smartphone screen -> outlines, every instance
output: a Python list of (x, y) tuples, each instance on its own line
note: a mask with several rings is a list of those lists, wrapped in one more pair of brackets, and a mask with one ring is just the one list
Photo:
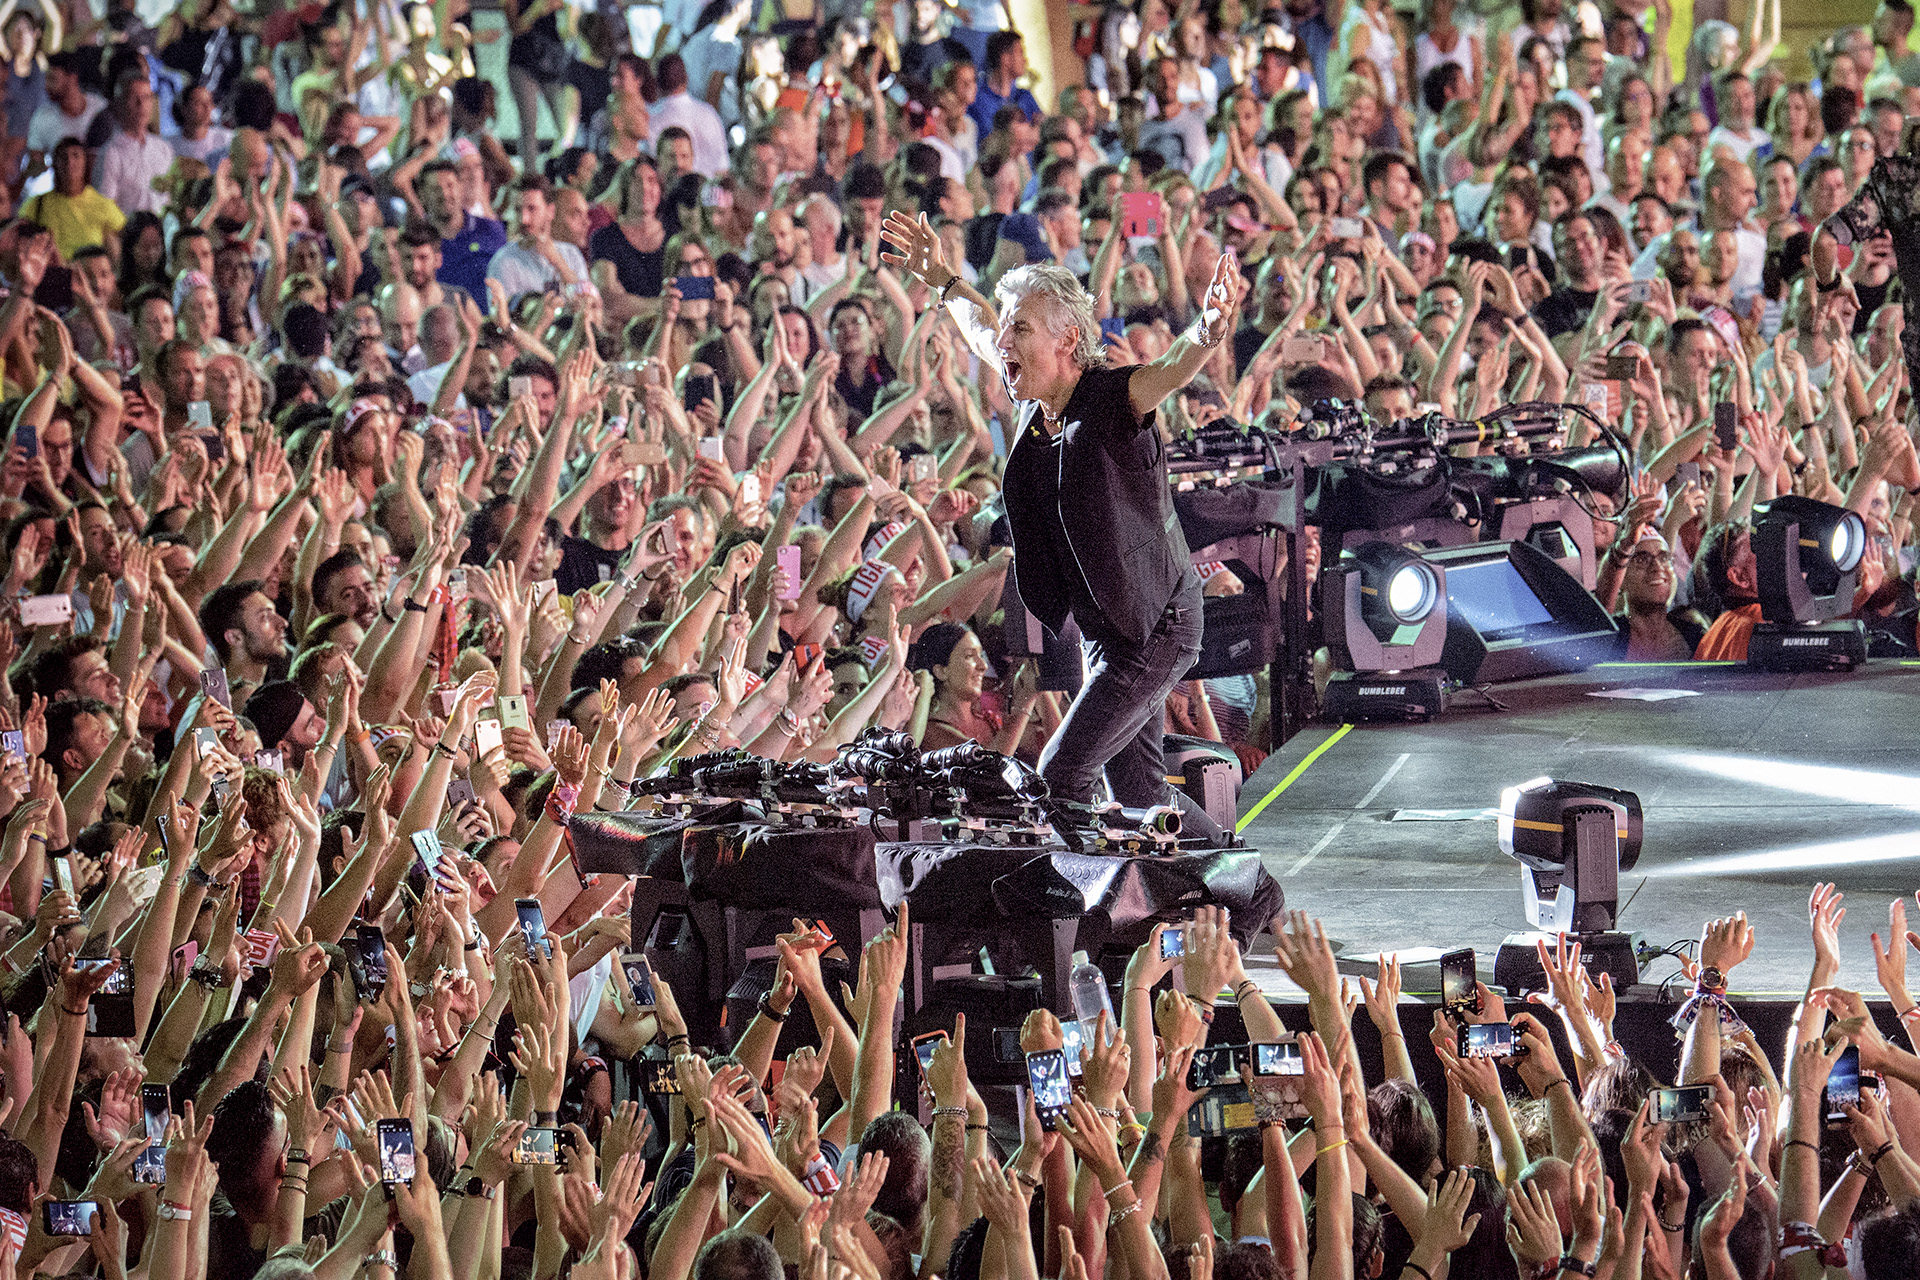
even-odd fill
[(1470, 947), (1443, 954), (1440, 960), (1443, 1005), (1450, 1011), (1479, 1012), (1480, 1004), (1476, 983), (1475, 953)]
[(622, 957), (622, 966), (628, 980), (635, 1006), (643, 1011), (656, 1008), (657, 998), (651, 978), (650, 964), (643, 953), (628, 953)]
[(714, 375), (689, 375), (685, 381), (683, 392), (683, 408), (689, 413), (694, 412), (703, 401), (716, 400), (715, 381)]
[(1676, 1088), (1655, 1089), (1651, 1092), (1652, 1106), (1652, 1118), (1655, 1122), (1678, 1123), (1705, 1119), (1708, 1114), (1708, 1104), (1712, 1094), (1712, 1086), (1701, 1085)]
[(73, 1237), (83, 1237), (92, 1235), (94, 1217), (98, 1214), (98, 1204), (94, 1201), (47, 1200), (44, 1204), (44, 1217), (46, 1233), (50, 1236)]
[(1163, 960), (1178, 958), (1185, 955), (1184, 939), (1185, 925), (1168, 925), (1161, 931), (1159, 943), (1159, 957)]
[(377, 1123), (377, 1133), (381, 1178), (384, 1183), (412, 1182), (415, 1175), (415, 1153), (413, 1127), (410, 1120), (381, 1118)]
[(1827, 1118), (1830, 1122), (1845, 1123), (1847, 1118), (1842, 1108), (1843, 1103), (1858, 1106), (1860, 1095), (1860, 1075), (1858, 1047), (1849, 1045), (1836, 1060), (1826, 1086)]
[(537, 946), (548, 959), (552, 954), (551, 942), (547, 939), (543, 914), (539, 900), (535, 898), (516, 899), (516, 910), (519, 924), (525, 938), (529, 956), (532, 956)]
[(1026, 1060), (1036, 1111), (1043, 1129), (1052, 1131), (1056, 1117), (1062, 1113), (1072, 1100), (1072, 1089), (1063, 1052), (1059, 1050), (1045, 1050), (1028, 1054)]
[(1502, 1058), (1511, 1057), (1513, 1053), (1513, 1031), (1510, 1025), (1503, 1023), (1489, 1023), (1462, 1027), (1460, 1034), (1460, 1055), (1466, 1058)]
[(1235, 1076), (1235, 1046), (1228, 1045), (1206, 1046), (1196, 1050), (1189, 1064), (1186, 1083), (1191, 1089), (1211, 1088)]
[(943, 1032), (933, 1032), (914, 1038), (912, 1045), (922, 1078), (924, 1079), (930, 1069), (936, 1048), (946, 1037)]
[(165, 1152), (164, 1143), (168, 1124), (171, 1117), (169, 1088), (164, 1085), (146, 1084), (141, 1090), (144, 1132), (152, 1144), (136, 1156), (132, 1171), (133, 1180), (139, 1184), (162, 1185), (165, 1179)]
[(412, 833), (410, 838), (419, 862), (429, 878), (437, 877), (443, 852), (436, 832), (431, 829), (423, 829)]
[(549, 1127), (534, 1128), (530, 1127), (524, 1131), (512, 1154), (512, 1163), (527, 1165), (554, 1165), (558, 1163), (558, 1129)]
[(9, 759), (19, 760), (23, 763), (27, 760), (23, 732), (18, 730), (0, 731), (0, 753)]
[(1624, 382), (1630, 382), (1638, 374), (1638, 358), (1631, 356), (1611, 356), (1606, 358), (1605, 367), (1605, 377), (1609, 380)]
[(1082, 1074), (1082, 1055), (1084, 1048), (1084, 1029), (1078, 1020), (1061, 1019), (1063, 1046), (1063, 1053), (1066, 1059), (1068, 1072), (1071, 1076), (1078, 1077)]
[(356, 932), (356, 944), (353, 955), (356, 961), (354, 976), (357, 988), (363, 1000), (370, 1001), (378, 998), (389, 979), (384, 932), (378, 925), (360, 924)]
[(1298, 1044), (1293, 1042), (1277, 1042), (1273, 1043), (1257, 1043), (1253, 1045), (1253, 1071), (1255, 1076), (1300, 1076), (1304, 1074), (1304, 1064)]

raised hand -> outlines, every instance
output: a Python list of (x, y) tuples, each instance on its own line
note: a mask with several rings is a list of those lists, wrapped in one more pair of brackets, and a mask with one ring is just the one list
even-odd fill
[(927, 285), (937, 289), (946, 287), (955, 274), (947, 262), (941, 238), (925, 214), (916, 218), (896, 209), (889, 214), (882, 228), (884, 235), (898, 249), (881, 252), (880, 260), (887, 265), (902, 268)]

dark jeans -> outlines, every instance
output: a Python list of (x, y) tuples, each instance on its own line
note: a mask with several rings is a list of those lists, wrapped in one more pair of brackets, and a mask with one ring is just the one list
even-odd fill
[(1196, 594), (1193, 606), (1171, 605), (1141, 649), (1120, 642), (1088, 640), (1092, 662), (1088, 679), (1041, 756), (1039, 770), (1055, 796), (1081, 803), (1090, 802), (1103, 767), (1114, 799), (1123, 805), (1143, 807), (1172, 802), (1165, 778), (1163, 755), (1163, 707), (1171, 688), (1191, 669), (1200, 652), (1203, 621)]

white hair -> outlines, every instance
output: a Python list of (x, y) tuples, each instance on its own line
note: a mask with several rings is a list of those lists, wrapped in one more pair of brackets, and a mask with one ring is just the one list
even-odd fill
[(816, 193), (803, 201), (796, 212), (798, 221), (804, 226), (805, 217), (810, 210), (816, 207), (821, 208), (828, 218), (833, 234), (836, 239), (843, 225), (843, 212), (832, 200), (821, 194)]
[(1072, 358), (1083, 368), (1099, 367), (1107, 362), (1107, 353), (1095, 313), (1093, 299), (1068, 269), (1056, 263), (1017, 266), (1000, 279), (994, 291), (1003, 315), (1024, 298), (1035, 295), (1046, 300), (1050, 331), (1060, 335), (1072, 327), (1079, 334)]

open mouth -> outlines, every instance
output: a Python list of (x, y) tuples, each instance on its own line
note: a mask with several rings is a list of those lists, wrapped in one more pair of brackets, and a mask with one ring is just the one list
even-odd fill
[(1003, 357), (1003, 367), (1005, 379), (1009, 387), (1013, 387), (1017, 382), (1021, 366), (1019, 361), (1010, 357)]

